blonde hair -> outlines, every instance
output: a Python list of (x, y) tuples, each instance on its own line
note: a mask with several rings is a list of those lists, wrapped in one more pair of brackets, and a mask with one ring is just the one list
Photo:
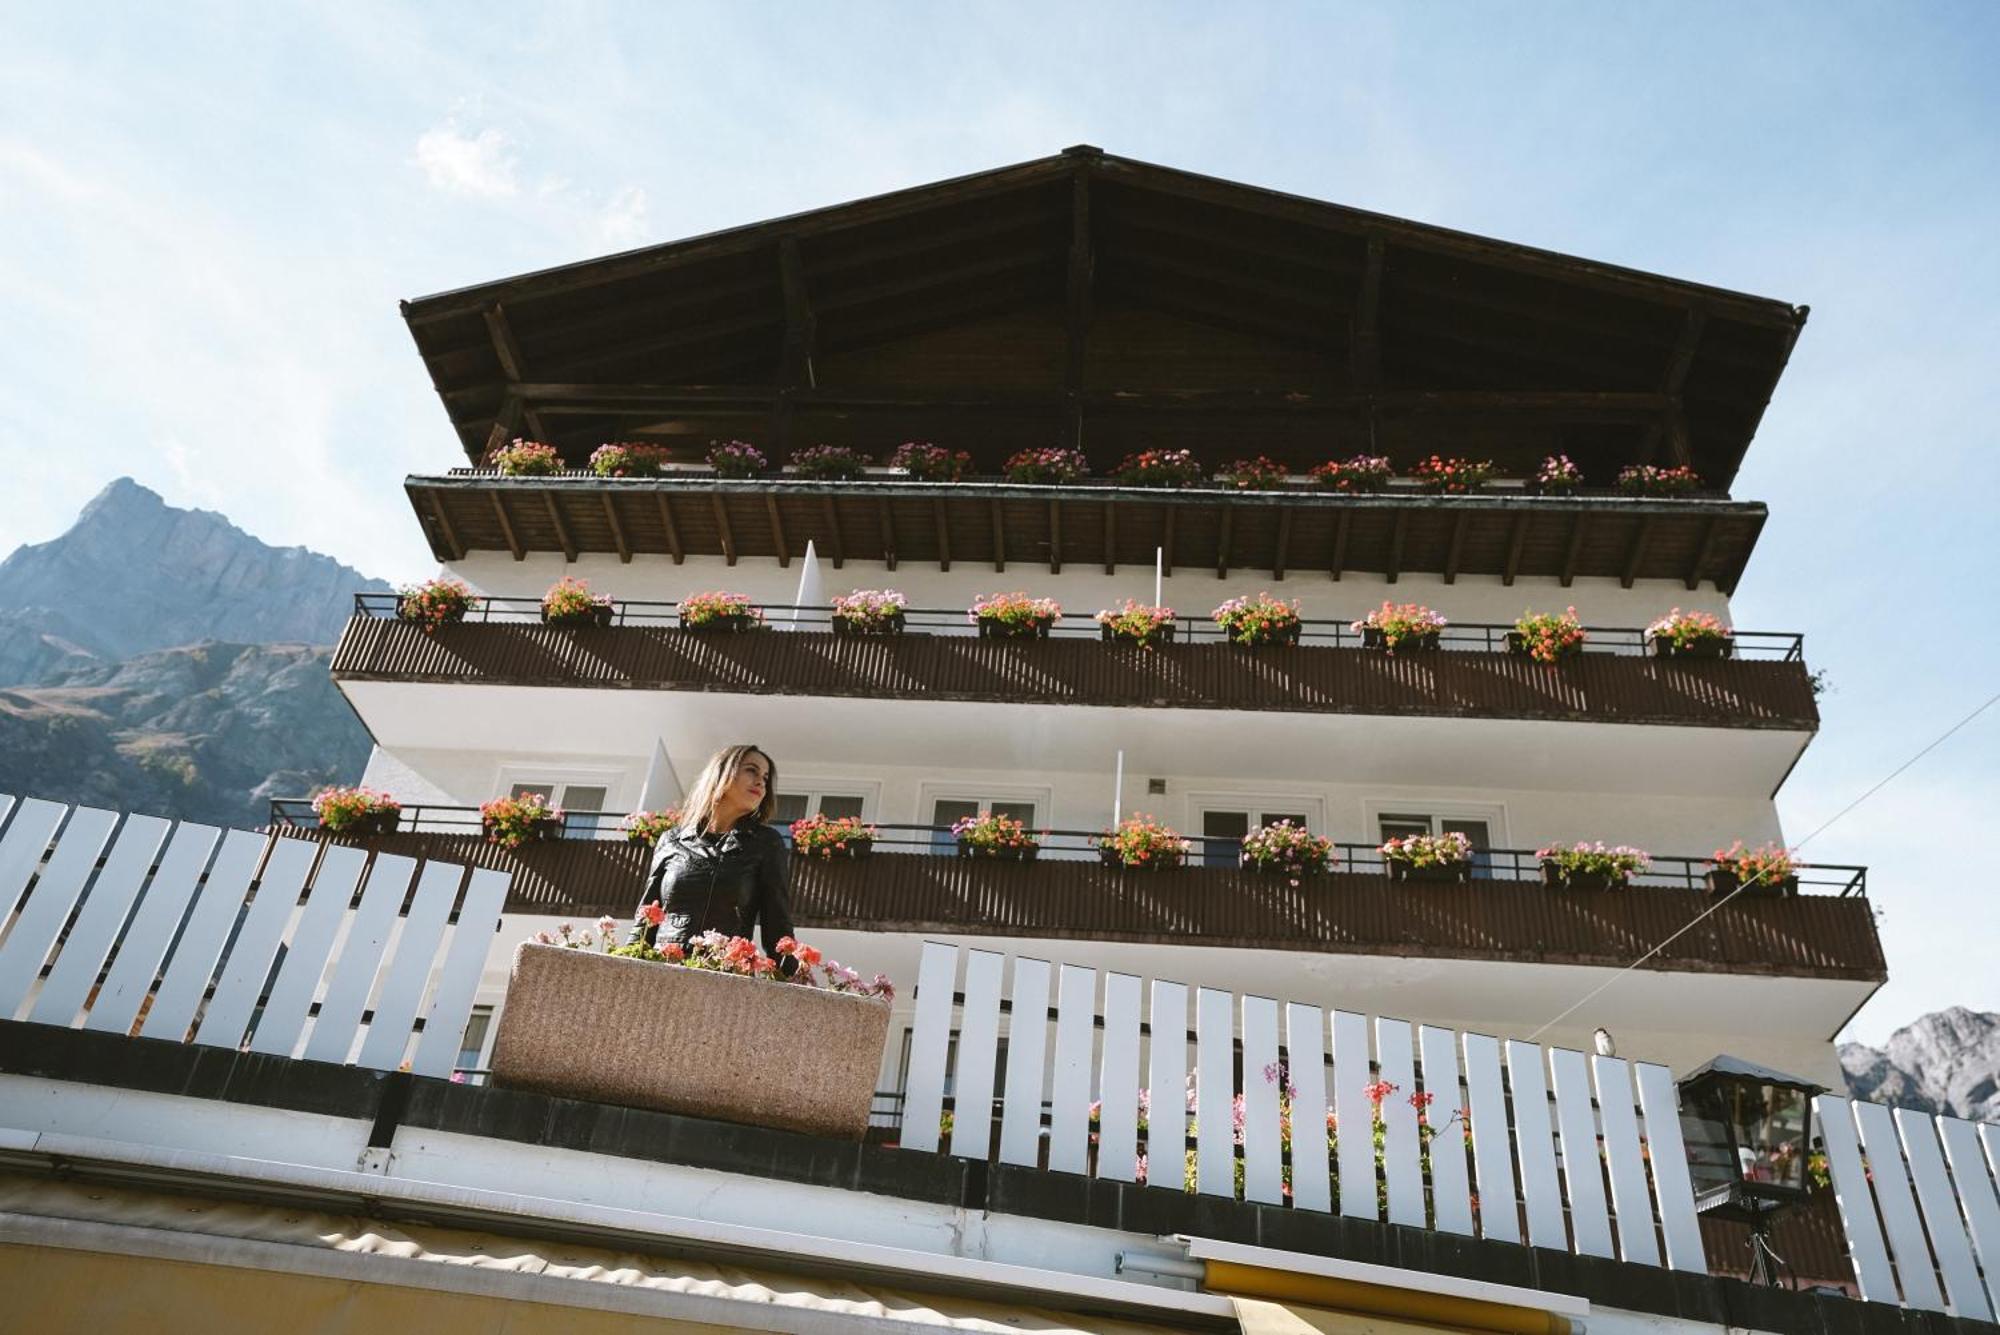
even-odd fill
[(723, 748), (715, 753), (704, 766), (687, 797), (680, 827), (685, 833), (694, 834), (712, 826), (717, 806), (734, 779), (739, 768), (751, 754), (764, 757), (768, 768), (765, 794), (753, 817), (760, 822), (768, 821), (776, 805), (777, 768), (773, 759), (755, 744), (738, 744)]

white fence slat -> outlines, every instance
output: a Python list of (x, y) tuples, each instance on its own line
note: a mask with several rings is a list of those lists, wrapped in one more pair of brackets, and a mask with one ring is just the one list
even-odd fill
[(1511, 1039), (1504, 1046), (1512, 1098), (1516, 1158), (1526, 1209), (1530, 1245), (1560, 1250), (1570, 1246), (1564, 1219), (1541, 1047)]
[(121, 1033), (130, 1032), (157, 973), (222, 831), (216, 827), (183, 822), (175, 831), (118, 947), (109, 973), (84, 1020), (84, 1029)]
[(1978, 1128), (1971, 1122), (1941, 1115), (1936, 1122), (1964, 1210), (1974, 1250), (1985, 1273), (1989, 1303), (2000, 1312), (2000, 1197), (1979, 1143)]
[(1373, 1137), (1373, 1108), (1365, 1090), (1372, 1080), (1366, 1018), (1360, 1014), (1336, 1010), (1330, 1020), (1336, 1129), (1336, 1163), (1339, 1186), (1338, 1208), (1341, 1215), (1373, 1219), (1380, 1218)]
[(987, 1159), (993, 1142), (993, 1102), (1004, 956), (993, 951), (969, 950), (966, 957), (965, 985), (958, 1046), (953, 1075), (954, 1107), (950, 1153), (979, 1160)]
[(16, 800), (11, 794), (0, 794), (0, 829), (4, 829), (7, 819), (15, 804)]
[(1878, 1205), (1883, 1220), (1906, 1305), (1944, 1312), (1943, 1296), (1938, 1284), (1908, 1178), (1891, 1110), (1885, 1106), (1863, 1102), (1853, 1105)]
[(1089, 1105), (1091, 1101), (1091, 1074), (1096, 1014), (1096, 970), (1087, 967), (1062, 964), (1058, 974), (1058, 1015), (1051, 1092), (1052, 1102), (1048, 1167), (1054, 1171), (1081, 1173), (1087, 1172), (1089, 1144)]
[(1197, 1192), (1234, 1198), (1233, 1087), (1234, 1027), (1230, 992), (1202, 987), (1196, 994), (1196, 1118)]
[(1423, 1228), (1426, 1219), (1417, 1110), (1412, 1100), (1417, 1092), (1411, 1027), (1409, 1021), (1380, 1017), (1376, 1021), (1376, 1045), (1379, 1080), (1396, 1087), (1385, 1095), (1381, 1106), (1385, 1129), (1383, 1163), (1389, 1221)]
[(1591, 1062), (1600, 1111), (1620, 1260), (1657, 1266), (1660, 1260), (1629, 1068), (1623, 1059), (1593, 1055)]
[(1420, 1025), (1418, 1035), (1424, 1091), (1431, 1099), (1425, 1115), (1434, 1133), (1431, 1145), (1432, 1209), (1435, 1229), (1470, 1237), (1474, 1232), (1465, 1141), (1466, 1121), (1453, 1031), (1438, 1027)]
[(1136, 1181), (1138, 1146), (1138, 1112), (1141, 982), (1137, 976), (1108, 972), (1105, 977), (1103, 1046), (1099, 1067), (1100, 1109), (1097, 1176), (1120, 1181)]
[(512, 874), (489, 869), (474, 868), (434, 997), (411, 1065), (414, 1075), (447, 1078), (456, 1064), (480, 979), (503, 909)]
[(1184, 984), (1156, 979), (1152, 985), (1149, 1012), (1148, 1072), (1148, 1127), (1147, 1136), (1148, 1184), (1180, 1192), (1184, 1186), (1185, 1143), (1187, 1136), (1187, 1055), (1188, 1009), (1187, 989)]
[(1832, 1095), (1819, 1095), (1814, 1100), (1814, 1125), (1818, 1128), (1827, 1158), (1830, 1177), (1858, 1287), (1864, 1300), (1892, 1304), (1898, 1302), (1898, 1293), (1861, 1153), (1850, 1100)]
[(68, 808), (63, 804), (31, 798), (23, 802), (18, 815), (0, 839), (0, 925), (4, 925), (37, 868)]
[(1707, 1274), (1707, 1262), (1695, 1209), (1692, 1181), (1681, 1131), (1677, 1090), (1669, 1068), (1655, 1063), (1635, 1062), (1632, 1068), (1639, 1092), (1649, 1163), (1652, 1169), (1668, 1268), (1689, 1273)]
[(1959, 1317), (1991, 1322), (1993, 1314), (1981, 1282), (1937, 1136), (1932, 1116), (1902, 1108), (1894, 1110), (1894, 1119), (1913, 1179), (1924, 1222), (1951, 1307)]
[(397, 1069), (403, 1061), (446, 923), (457, 899), (466, 868), (456, 864), (429, 861), (423, 869), (409, 913), (404, 919), (393, 958), (389, 961), (356, 1064), (366, 1068), (386, 1071)]
[(1328, 1110), (1325, 1065), (1325, 1019), (1319, 1007), (1289, 1002), (1285, 1008), (1286, 1036), (1290, 1077), (1295, 1089), (1292, 1102), (1292, 1146), (1293, 1200), (1295, 1208), (1332, 1211), (1330, 1168), (1325, 1130)]
[(1480, 1201), (1479, 1221), (1481, 1237), (1517, 1243), (1521, 1241), (1499, 1042), (1490, 1036), (1466, 1033), (1462, 1041), (1470, 1108), (1477, 1195)]
[[(246, 894), (269, 841), (266, 836), (233, 828), (227, 832), (168, 961), (165, 974), (150, 1010), (142, 1021), (143, 1036), (177, 1042), (185, 1038), (244, 905)], [(172, 936), (173, 924), (168, 924), (167, 935)]]
[(351, 845), (327, 844), (312, 877), (306, 904), (292, 933), (285, 958), (252, 1035), (250, 1051), (289, 1057), (298, 1045), (314, 997), (329, 960), (337, 931), (346, 914), (366, 863), (367, 851)]
[(86, 911), (78, 917), (29, 1015), (33, 1022), (69, 1026), (88, 1000), (107, 957), (172, 823), (159, 817), (136, 815), (128, 817), (91, 890)]
[(1980, 1123), (1979, 1128), (1979, 1136), (1987, 1158), (1989, 1168), (1998, 1180), (2000, 1177), (2000, 1123)]
[(353, 1051), (367, 1003), (381, 969), (385, 947), (416, 869), (416, 860), (407, 856), (378, 853), (370, 864), (359, 907), (350, 924), (303, 1053), (306, 1060), (345, 1063)]
[(212, 995), (193, 1037), (195, 1043), (234, 1049), (241, 1045), (303, 888), (321, 846), (305, 840), (279, 838), (272, 843), (254, 896), (225, 960)]
[(946, 943), (925, 942), (920, 957), (908, 1069), (905, 1073), (902, 1126), (899, 1141), (904, 1148), (934, 1152), (938, 1147), (952, 1021), (959, 948)]
[(1045, 961), (1019, 958), (1014, 961), (1007, 1067), (1004, 1081), (1000, 1162), (1035, 1167), (1040, 1162), (1042, 1096), (1044, 1091), (1050, 965)]
[(1280, 1085), (1277, 1002), (1273, 999), (1247, 995), (1241, 998), (1242, 1059), (1244, 1104), (1244, 1199), (1277, 1205), (1284, 1201), (1283, 1160), (1280, 1126)]
[(118, 819), (118, 812), (80, 806), (74, 811), (4, 943), (0, 943), (0, 1020), (12, 1019), (38, 978), (41, 967), (79, 901), (96, 863)]
[(1548, 1053), (1551, 1081), (1555, 1093), (1563, 1178), (1575, 1248), (1579, 1254), (1615, 1259), (1588, 1065), (1582, 1052), (1553, 1048)]

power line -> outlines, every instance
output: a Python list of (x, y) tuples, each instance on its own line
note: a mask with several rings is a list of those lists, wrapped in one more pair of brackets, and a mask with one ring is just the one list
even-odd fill
[[(1712, 904), (1701, 913), (1540, 1027), (1528, 1037), (1531, 1042), (1603, 993), (1634, 969), (1638, 968), (1750, 887), (1755, 882), (1745, 882)], [(1826, 830), (2000, 700), (2000, 692), (1990, 697), (1809, 834), (1792, 846), (1795, 851)]]

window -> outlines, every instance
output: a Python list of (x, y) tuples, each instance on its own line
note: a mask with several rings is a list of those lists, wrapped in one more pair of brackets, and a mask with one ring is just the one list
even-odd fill
[(1382, 841), (1417, 834), (1438, 834), (1461, 833), (1466, 836), (1473, 850), (1471, 875), (1475, 878), (1488, 879), (1493, 875), (1491, 848), (1490, 821), (1484, 818), (1384, 812), (1377, 817)]
[[(494, 1012), (492, 1006), (476, 1006), (467, 1023), (458, 1053), (454, 1060), (454, 1069), (470, 1072), (481, 1070), (484, 1051)], [(471, 1083), (484, 1083), (484, 1074), (467, 1076)]]
[(787, 791), (776, 794), (771, 823), (781, 828), (788, 827), (793, 822), (818, 813), (832, 819), (862, 816), (866, 799), (851, 793), (832, 793), (813, 791)]
[(939, 829), (932, 836), (934, 850), (941, 853), (955, 853), (955, 841), (948, 828), (959, 820), (977, 815), (983, 811), (1018, 820), (1031, 829), (1035, 826), (1036, 803), (1031, 800), (938, 798), (933, 803), (930, 823)]
[(1202, 866), (1235, 867), (1241, 862), (1241, 842), (1251, 828), (1287, 821), (1304, 828), (1310, 828), (1307, 817), (1300, 812), (1266, 809), (1260, 804), (1253, 810), (1208, 809), (1201, 812), (1201, 833), (1204, 839), (1200, 855)]
[(543, 795), (551, 806), (565, 811), (564, 838), (593, 838), (615, 829), (616, 821), (603, 813), (609, 790), (603, 783), (570, 783), (553, 780), (535, 782), (518, 782), (510, 785), (509, 796), (519, 798), (532, 793)]

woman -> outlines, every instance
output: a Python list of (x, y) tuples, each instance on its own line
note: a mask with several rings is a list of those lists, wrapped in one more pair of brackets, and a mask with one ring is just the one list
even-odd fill
[[(779, 956), (777, 943), (794, 932), (789, 912), (788, 851), (778, 832), (765, 823), (775, 806), (775, 764), (754, 744), (725, 747), (707, 762), (688, 797), (681, 824), (659, 836), (638, 915), (642, 938), (653, 945), (661, 938), (683, 946), (710, 930), (761, 941), (765, 954), (779, 961), (787, 975), (797, 967), (794, 959)], [(664, 915), (657, 927), (649, 922), (648, 906), (659, 903)]]

